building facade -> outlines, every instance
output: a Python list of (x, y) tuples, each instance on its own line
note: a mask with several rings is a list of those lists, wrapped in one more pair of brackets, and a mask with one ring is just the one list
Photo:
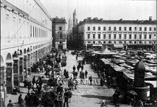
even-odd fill
[(66, 28), (66, 20), (63, 18), (56, 18), (58, 17), (52, 19), (52, 21), (53, 25), (52, 23), (53, 37), (53, 45), (55, 48), (60, 50), (67, 49), (67, 43)]
[(0, 76), (1, 82), (0, 80), (1, 90), (1, 102), (5, 102), (6, 94), (12, 92), (12, 89), (16, 86), (17, 88), (22, 81), (30, 74), (31, 66), (35, 63), (41, 58), (48, 53), (49, 53), (52, 47), (52, 23), (50, 15), (47, 12), (39, 0), (1, 0), (1, 52), (0, 59), (1, 61), (0, 66), (1, 72)]
[(88, 18), (78, 24), (78, 33), (77, 37), (80, 37), (83, 41), (83, 45), (87, 48), (88, 45), (93, 44), (100, 44), (107, 45), (110, 47), (121, 47), (126, 49), (129, 48), (133, 48), (151, 49), (153, 45), (154, 45), (157, 43), (156, 32), (157, 28), (156, 27), (156, 20), (152, 20), (150, 16), (149, 20), (121, 20), (123, 19), (117, 20), (106, 20), (95, 18), (94, 19)]

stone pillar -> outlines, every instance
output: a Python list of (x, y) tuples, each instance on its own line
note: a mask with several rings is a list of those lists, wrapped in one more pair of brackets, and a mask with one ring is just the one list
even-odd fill
[(23, 72), (24, 70), (24, 58), (23, 57), (19, 57), (19, 66), (20, 78), (20, 82), (21, 84), (24, 80)]
[(6, 65), (6, 87), (7, 93), (10, 93), (8, 94), (12, 93), (12, 91), (14, 86), (13, 82), (14, 84), (13, 71), (13, 67), (12, 62), (7, 62)]
[(27, 62), (28, 66), (27, 64), (28, 75), (32, 74), (31, 73), (30, 68), (31, 70), (31, 61), (30, 63), (31, 59), (31, 55), (29, 54), (28, 53)]
[(18, 58), (14, 58), (13, 61), (14, 61), (13, 64), (13, 70), (14, 76), (13, 74), (14, 80), (14, 86), (15, 86), (19, 87), (20, 83), (19, 85), (20, 81), (20, 77), (19, 66), (19, 62)]
[(0, 72), (1, 70), (0, 75), (0, 99), (1, 97), (0, 102), (0, 107), (3, 107), (5, 103), (6, 94), (5, 87), (5, 83), (4, 78), (5, 80), (4, 73), (4, 66), (0, 66)]

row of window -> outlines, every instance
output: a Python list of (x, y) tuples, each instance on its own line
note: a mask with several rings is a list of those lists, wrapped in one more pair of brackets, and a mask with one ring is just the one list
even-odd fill
[(133, 44), (149, 44), (147, 43), (151, 44), (155, 44), (155, 41), (148, 41), (150, 42), (142, 41), (88, 41), (88, 43), (100, 43), (100, 44), (102, 43), (106, 44), (104, 43), (114, 44), (112, 43), (117, 44), (128, 44), (126, 43)]
[(33, 26), (30, 26), (30, 37), (47, 37), (47, 31), (44, 30)]
[[(142, 34), (136, 35), (138, 34), (131, 35), (133, 34), (129, 34), (128, 37), (129, 35), (129, 39), (148, 39), (152, 39), (153, 36), (151, 34), (147, 35), (145, 33), (143, 38), (142, 37), (143, 35)], [(122, 34), (117, 35), (117, 34), (112, 35), (114, 36), (114, 39), (123, 39), (121, 38), (126, 39), (127, 39), (127, 35), (127, 34), (122, 35)], [(107, 38), (106, 34), (103, 34), (103, 39), (106, 39)], [(87, 34), (87, 38), (90, 39), (91, 37), (92, 36), (89, 34)], [(91, 35), (93, 36), (92, 40), (93, 39), (97, 38), (96, 37), (96, 34)], [(99, 39), (101, 39), (101, 34), (98, 34), (97, 37)], [(111, 34), (108, 34), (108, 39), (111, 39)], [(154, 39), (155, 37), (157, 35), (154, 35)]]
[[(103, 27), (103, 30), (106, 31), (107, 30), (112, 31), (110, 30), (119, 31), (123, 31), (121, 30), (126, 31), (138, 31), (136, 30), (141, 31), (153, 31), (153, 28), (155, 32), (156, 31), (156, 27), (110, 27), (106, 28), (108, 27)], [(93, 27), (93, 29), (91, 27), (87, 27), (87, 30), (90, 31), (91, 30), (96, 30), (96, 27)], [(101, 28), (102, 27), (98, 27), (97, 31), (98, 29), (100, 32)]]

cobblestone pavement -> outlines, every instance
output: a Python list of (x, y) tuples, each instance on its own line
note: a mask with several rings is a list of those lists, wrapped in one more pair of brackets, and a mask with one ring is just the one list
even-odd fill
[[(114, 92), (114, 89), (109, 88), (105, 86), (99, 86), (99, 82), (98, 82), (93, 85), (91, 85), (87, 82), (84, 84), (79, 84), (77, 88), (77, 89), (72, 91), (73, 95), (71, 99), (71, 102), (69, 103), (69, 107), (100, 107), (102, 100), (106, 100), (108, 104), (108, 107), (115, 107), (109, 103), (108, 102), (112, 99), (111, 95), (112, 96)], [(78, 62), (77, 64), (76, 56), (71, 55), (70, 52), (67, 52), (67, 65), (68, 66), (60, 68), (63, 70), (65, 69), (69, 71), (70, 75), (71, 77), (72, 75), (72, 69), (73, 65), (77, 66)], [(12, 102), (16, 105), (13, 107), (17, 107), (17, 103), (19, 94), (17, 95), (7, 94), (7, 97), (5, 103), (6, 105), (11, 98)], [(91, 74), (93, 78), (98, 79), (97, 74), (92, 71), (94, 70), (91, 69), (89, 64), (85, 64), (84, 69), (88, 71), (88, 76), (91, 76)], [(26, 89), (28, 88), (22, 88), (23, 84), (21, 82), (20, 87), (21, 85), (20, 91), (21, 89), (22, 97), (24, 98), (28, 90)], [(129, 107), (129, 105), (120, 105), (120, 107)], [(82, 60), (82, 57), (79, 57), (78, 60)], [(33, 74), (29, 77), (32, 78), (34, 74)], [(43, 75), (42, 73), (41, 75)], [(66, 83), (65, 85), (67, 85)]]

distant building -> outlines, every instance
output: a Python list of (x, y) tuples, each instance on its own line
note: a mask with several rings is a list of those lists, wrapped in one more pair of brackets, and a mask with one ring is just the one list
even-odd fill
[(20, 83), (23, 83), (24, 79), (29, 75), (30, 75), (31, 67), (36, 63), (40, 60), (39, 59), (45, 56), (51, 51), (52, 45), (52, 23), (50, 15), (48, 13), (44, 7), (39, 0), (1, 0), (0, 4), (1, 4), (0, 10), (1, 10), (1, 42), (0, 67), (0, 77), (1, 97), (0, 104), (5, 101), (6, 95), (6, 94), (11, 93), (14, 87), (19, 87)]
[(76, 12), (76, 8), (73, 13), (73, 27), (75, 27), (77, 23)]
[(66, 28), (66, 22), (65, 18), (56, 18), (58, 17), (52, 19), (52, 21), (53, 25), (52, 23), (53, 36), (54, 40), (53, 38), (53, 44), (56, 49), (62, 49), (60, 50), (68, 48), (67, 47), (67, 43)]
[(87, 49), (88, 45), (97, 44), (101, 44), (109, 46), (111, 48), (125, 48), (125, 49), (129, 48), (138, 49), (136, 48), (148, 49), (152, 49), (153, 45), (157, 43), (156, 34), (157, 29), (156, 26), (157, 22), (156, 20), (152, 20), (151, 16), (149, 19), (150, 20), (121, 20), (123, 19), (117, 20), (106, 20), (95, 18), (91, 19), (91, 18), (84, 19), (84, 21), (80, 22), (75, 28), (75, 35), (76, 37), (74, 38), (80, 38), (81, 41), (82, 39), (82, 45), (86, 47)]

